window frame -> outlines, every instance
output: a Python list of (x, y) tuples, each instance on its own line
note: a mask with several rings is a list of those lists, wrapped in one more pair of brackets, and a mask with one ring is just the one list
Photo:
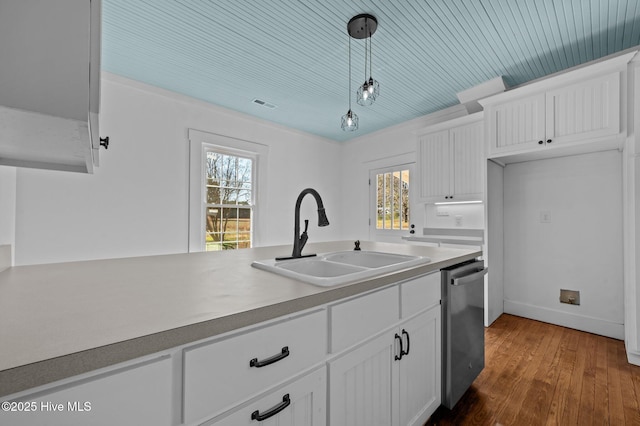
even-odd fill
[(188, 252), (201, 252), (206, 250), (205, 240), (206, 230), (206, 212), (207, 204), (206, 200), (205, 167), (206, 153), (210, 151), (218, 152), (222, 154), (252, 159), (251, 234), (251, 247), (262, 245), (262, 234), (265, 227), (262, 211), (265, 205), (266, 169), (268, 154), (268, 146), (258, 143), (193, 129), (189, 129), (188, 134), (190, 154), (190, 161), (189, 170), (190, 174), (189, 193), (189, 227)]

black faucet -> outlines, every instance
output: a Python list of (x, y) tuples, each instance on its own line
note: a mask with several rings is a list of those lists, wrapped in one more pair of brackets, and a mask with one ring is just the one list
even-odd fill
[(328, 226), (329, 222), (326, 215), (322, 200), (318, 192), (311, 188), (307, 188), (300, 193), (297, 199), (295, 207), (294, 230), (294, 239), (292, 257), (276, 258), (276, 260), (283, 260), (293, 258), (298, 258), (302, 257), (315, 256), (315, 254), (303, 256), (301, 254), (302, 250), (308, 239), (307, 231), (308, 227), (308, 220), (305, 220), (305, 227), (303, 233), (300, 235), (300, 209), (303, 198), (308, 194), (312, 194), (316, 201), (318, 209), (318, 226), (321, 227)]

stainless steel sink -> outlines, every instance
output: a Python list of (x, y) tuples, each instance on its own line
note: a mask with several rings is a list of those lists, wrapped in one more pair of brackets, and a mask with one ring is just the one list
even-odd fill
[(273, 259), (255, 261), (251, 264), (254, 267), (316, 285), (327, 287), (333, 286), (377, 276), (430, 262), (428, 257), (404, 255), (371, 251), (344, 251), (321, 254), (313, 257), (277, 261)]

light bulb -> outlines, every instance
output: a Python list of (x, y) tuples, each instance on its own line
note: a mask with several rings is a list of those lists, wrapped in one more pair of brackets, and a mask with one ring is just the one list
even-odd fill
[(343, 131), (354, 131), (358, 129), (358, 116), (351, 111), (350, 109), (346, 114), (342, 116), (342, 124), (341, 126)]

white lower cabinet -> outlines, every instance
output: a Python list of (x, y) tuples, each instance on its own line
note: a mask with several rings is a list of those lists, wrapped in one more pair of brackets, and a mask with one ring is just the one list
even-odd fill
[(285, 426), (305, 426), (326, 425), (326, 367), (323, 367), (287, 385), (277, 388), (235, 410), (229, 415), (206, 423), (207, 426), (248, 426), (260, 424), (266, 426), (272, 425)]
[(329, 376), (330, 426), (359, 426), (422, 425), (440, 404), (441, 362), (440, 347), (440, 307), (436, 306), (401, 324), (398, 328), (381, 334), (362, 345), (329, 363)]
[(172, 375), (172, 366), (170, 357), (166, 356), (137, 366), (125, 367), (111, 372), (83, 378), (74, 382), (8, 399), (0, 413), (0, 424), (15, 426), (111, 426), (115, 425), (128, 426), (150, 425), (159, 426), (172, 426), (172, 406), (173, 402)]
[(401, 335), (404, 330), (410, 338), (408, 347), (403, 349), (409, 352), (397, 362), (399, 369), (399, 407), (400, 425), (423, 425), (429, 417), (438, 407), (441, 401), (441, 313), (440, 306), (432, 308), (408, 321), (402, 326)]
[(395, 346), (393, 333), (387, 332), (371, 340), (341, 357), (329, 363), (329, 404), (330, 408), (329, 425), (334, 426), (385, 426), (396, 425), (397, 421), (392, 421), (392, 414), (395, 410), (393, 399), (397, 394), (393, 389), (398, 373), (397, 365), (394, 361)]
[[(436, 273), (402, 283), (401, 294), (413, 297), (403, 297), (403, 303), (407, 305), (405, 311), (412, 312), (412, 316), (407, 316), (395, 326), (344, 352), (329, 362), (329, 425), (334, 426), (367, 426), (371, 425), (388, 426), (422, 425), (437, 408), (441, 400), (441, 316), (440, 295), (440, 274)], [(364, 295), (356, 301), (360, 304), (370, 296)], [(422, 301), (421, 311), (416, 311), (416, 305)], [(392, 298), (388, 302), (392, 305), (398, 301)]]

